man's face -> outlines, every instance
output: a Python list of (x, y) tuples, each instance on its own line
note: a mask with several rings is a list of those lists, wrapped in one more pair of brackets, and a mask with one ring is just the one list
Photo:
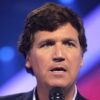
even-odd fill
[(39, 86), (58, 86), (62, 87), (71, 86), (75, 81), (79, 72), (80, 68), (80, 65), (81, 67), (83, 63), (82, 52), (79, 42), (78, 37), (78, 33), (76, 29), (72, 27), (73, 26), (69, 23), (67, 23), (67, 24), (60, 27), (56, 30), (52, 32), (46, 31), (40, 31), (35, 34), (34, 38), (35, 40), (31, 49), (28, 55), (27, 54), (26, 66), (30, 68), (32, 68), (37, 79), (37, 82)]

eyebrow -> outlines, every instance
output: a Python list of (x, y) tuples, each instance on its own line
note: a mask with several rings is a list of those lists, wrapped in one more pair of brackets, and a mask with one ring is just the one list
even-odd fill
[(55, 42), (55, 40), (51, 39), (44, 39), (46, 40), (41, 40), (37, 43), (40, 45), (47, 42)]
[[(55, 40), (53, 39), (43, 39), (45, 40), (40, 40), (38, 43), (39, 45), (47, 42), (55, 42)], [(69, 41), (76, 43), (77, 43), (77, 40), (76, 40), (72, 38), (65, 38), (61, 40), (62, 42)]]
[(76, 43), (77, 43), (77, 40), (76, 40), (72, 38), (65, 38), (61, 41), (70, 41)]

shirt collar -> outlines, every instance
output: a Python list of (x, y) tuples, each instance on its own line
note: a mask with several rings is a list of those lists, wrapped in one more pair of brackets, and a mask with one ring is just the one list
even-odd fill
[(73, 97), (72, 100), (76, 100), (75, 99), (77, 95), (77, 86), (75, 84), (75, 92)]
[[(77, 95), (77, 86), (75, 84), (75, 92), (73, 97), (72, 100), (76, 100), (75, 99)], [(36, 94), (35, 96), (36, 92), (35, 94), (36, 90), (36, 86), (33, 93), (33, 100), (36, 100)]]

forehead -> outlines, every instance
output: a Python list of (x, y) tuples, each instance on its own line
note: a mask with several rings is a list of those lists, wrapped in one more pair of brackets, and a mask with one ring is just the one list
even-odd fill
[(78, 31), (69, 23), (68, 23), (64, 25), (59, 27), (59, 28), (54, 31), (50, 32), (51, 31), (38, 31), (35, 35), (34, 37), (35, 41), (43, 40), (48, 39), (59, 39), (57, 40), (61, 39), (66, 38), (78, 39)]

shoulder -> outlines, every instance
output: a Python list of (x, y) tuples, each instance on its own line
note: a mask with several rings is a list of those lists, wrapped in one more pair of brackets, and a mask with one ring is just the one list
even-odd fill
[[(0, 100), (12, 100), (20, 98), (22, 98), (24, 94), (25, 93), (21, 93), (19, 94), (15, 94), (11, 95), (3, 96), (0, 97)], [(21, 99), (19, 99), (19, 100), (20, 100)]]
[(16, 94), (4, 96), (0, 97), (0, 100), (32, 100), (33, 94), (33, 90), (29, 92)]

